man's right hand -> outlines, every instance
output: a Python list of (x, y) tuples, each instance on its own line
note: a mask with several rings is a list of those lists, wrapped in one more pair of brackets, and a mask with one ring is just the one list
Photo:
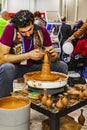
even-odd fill
[(44, 52), (43, 51), (38, 49), (35, 49), (33, 50), (29, 52), (28, 51), (29, 59), (36, 60), (37, 61), (38, 60), (42, 60), (44, 55)]

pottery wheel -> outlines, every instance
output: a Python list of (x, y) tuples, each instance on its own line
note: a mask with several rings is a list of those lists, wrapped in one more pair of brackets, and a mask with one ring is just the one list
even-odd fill
[(62, 79), (62, 80), (67, 77), (61, 74), (53, 73), (51, 73), (50, 68), (50, 66), (48, 62), (48, 57), (47, 53), (45, 53), (44, 58), (44, 63), (43, 63), (41, 72), (37, 71), (38, 72), (34, 72), (26, 73), (24, 76), (24, 77), (27, 81), (29, 78), (29, 80), (33, 80), (46, 81), (53, 81)]

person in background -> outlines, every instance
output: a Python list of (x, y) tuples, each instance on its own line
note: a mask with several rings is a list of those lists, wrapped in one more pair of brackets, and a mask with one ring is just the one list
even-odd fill
[(9, 22), (9, 18), (8, 11), (4, 11), (6, 10), (2, 11), (1, 11), (0, 15), (1, 13), (0, 24), (0, 36), (1, 36), (3, 32), (5, 27)]
[(79, 37), (87, 32), (87, 19), (80, 28), (69, 37), (66, 41), (70, 41), (70, 42), (75, 39)]
[[(81, 54), (83, 56), (87, 56), (87, 37), (86, 38), (78, 41), (73, 52), (73, 55)], [(86, 34), (87, 35), (87, 19), (80, 28), (81, 29), (79, 29), (70, 36), (66, 41), (72, 42), (74, 39), (78, 38), (84, 34)]]
[(54, 32), (56, 32), (58, 36), (59, 42), (61, 48), (61, 52), (60, 57), (62, 61), (63, 59), (63, 52), (62, 47), (67, 38), (72, 34), (71, 25), (67, 24), (66, 21), (66, 17), (61, 17), (61, 20), (62, 24), (61, 25), (57, 25), (55, 28)]
[(77, 20), (74, 25), (72, 31), (72, 33), (76, 32), (83, 24), (84, 22), (81, 20)]
[[(80, 29), (84, 22), (81, 20), (77, 20), (75, 25), (74, 25), (72, 30), (72, 34), (78, 30), (79, 29)], [(83, 34), (79, 37), (73, 40), (72, 42), (74, 46), (75, 47), (78, 41), (82, 39), (86, 38), (86, 33)]]
[(2, 97), (10, 95), (10, 92), (13, 91), (13, 83), (14, 79), (20, 78), (23, 77), (24, 74), (28, 72), (39, 71), (41, 70), (42, 66), (44, 53), (43, 49), (48, 52), (50, 67), (51, 67), (51, 71), (60, 72), (67, 74), (68, 72), (68, 66), (63, 62), (59, 60), (59, 56), (58, 54), (53, 47), (51, 41), (49, 34), (46, 29), (47, 28), (44, 28), (35, 24), (34, 23), (34, 17), (33, 13), (28, 10), (19, 10), (12, 19), (11, 22), (13, 23), (8, 24), (5, 28), (4, 32), (0, 40), (0, 97)]
[(71, 29), (71, 25), (67, 24), (66, 21), (66, 17), (61, 17), (62, 25), (59, 26), (58, 24), (57, 28), (57, 32), (59, 32), (59, 33), (58, 37), (60, 42), (61, 47), (61, 49), (63, 44), (69, 36), (71, 36), (72, 30)]
[(41, 17), (41, 13), (39, 11), (35, 11), (34, 14), (34, 19), (35, 19), (34, 23), (39, 25), (40, 26), (46, 27), (46, 21)]

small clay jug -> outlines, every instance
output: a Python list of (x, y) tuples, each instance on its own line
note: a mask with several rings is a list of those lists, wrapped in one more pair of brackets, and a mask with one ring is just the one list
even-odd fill
[(68, 94), (66, 93), (64, 93), (64, 98), (63, 96), (62, 101), (65, 108), (68, 104), (68, 97), (67, 99)]
[(48, 109), (50, 109), (52, 105), (53, 101), (50, 94), (49, 96), (48, 94), (48, 99), (46, 101), (46, 105)]
[(87, 97), (87, 84), (85, 84), (86, 89), (83, 91), (84, 95), (84, 97)]
[(81, 109), (81, 113), (79, 117), (78, 118), (78, 122), (82, 125), (84, 125), (85, 121), (85, 118), (83, 114), (83, 109)]
[(44, 95), (42, 97), (41, 101), (43, 105), (46, 105), (46, 102), (48, 98), (47, 99), (47, 94), (46, 93), (47, 89), (44, 89)]
[(84, 98), (84, 94), (82, 89), (80, 89), (79, 94), (79, 98), (82, 99)]
[(75, 89), (79, 91), (83, 88), (83, 84), (74, 84), (74, 87), (77, 88)]
[(58, 94), (59, 98), (57, 102), (56, 101), (56, 106), (60, 111), (64, 106), (62, 101), (63, 95), (59, 94), (59, 96)]

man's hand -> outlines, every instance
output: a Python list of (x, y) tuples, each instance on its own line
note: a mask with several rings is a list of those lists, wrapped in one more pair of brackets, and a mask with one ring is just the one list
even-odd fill
[(17, 33), (17, 39), (18, 37), (19, 41), (22, 41), (22, 37), (20, 33), (18, 31)]
[(33, 50), (29, 52), (28, 51), (29, 59), (36, 60), (37, 61), (38, 60), (42, 60), (44, 55), (44, 52), (38, 49), (35, 49)]
[(55, 50), (53, 46), (49, 46), (51, 47), (46, 47), (46, 51), (48, 52), (48, 55), (51, 61), (54, 61), (58, 58), (58, 54)]
[(74, 39), (76, 38), (72, 35), (73, 36), (71, 36), (64, 42), (70, 42)]

